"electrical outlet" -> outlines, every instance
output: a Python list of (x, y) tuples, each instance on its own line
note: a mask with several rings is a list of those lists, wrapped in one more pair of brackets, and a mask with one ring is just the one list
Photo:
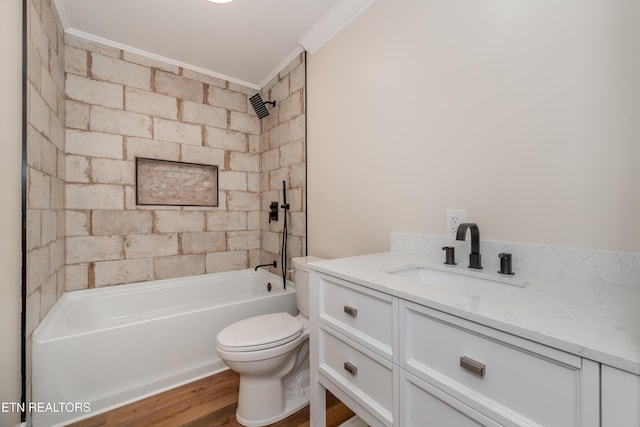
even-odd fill
[(447, 237), (455, 239), (458, 226), (466, 221), (466, 209), (446, 209), (446, 227), (445, 229)]

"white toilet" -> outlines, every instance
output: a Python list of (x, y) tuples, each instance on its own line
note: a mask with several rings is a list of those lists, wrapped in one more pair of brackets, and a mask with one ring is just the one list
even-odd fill
[(218, 354), (228, 367), (240, 374), (238, 405), (236, 417), (240, 424), (251, 427), (263, 426), (279, 421), (307, 405), (309, 401), (309, 372), (308, 345), (309, 271), (307, 263), (322, 260), (315, 257), (293, 258), (296, 298), (299, 314), (294, 317), (285, 312), (262, 315), (242, 320), (227, 327), (218, 334), (216, 346)]

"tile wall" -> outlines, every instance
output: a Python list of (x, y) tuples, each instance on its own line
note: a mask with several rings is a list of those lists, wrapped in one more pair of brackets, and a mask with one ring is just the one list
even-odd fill
[[(31, 334), (65, 290), (65, 213), (64, 208), (65, 148), (64, 53), (63, 33), (57, 13), (48, 0), (29, 0), (27, 4), (27, 213), (27, 308), (26, 316), (27, 352), (27, 384), (30, 384), (31, 372)], [(30, 396), (29, 386), (26, 395)]]
[(306, 134), (305, 115), (306, 111), (305, 94), (305, 62), (304, 54), (300, 54), (262, 89), (261, 94), (263, 100), (276, 101), (276, 107), (269, 109), (270, 115), (262, 119), (262, 132), (260, 140), (261, 158), (261, 178), (262, 204), (260, 220), (262, 233), (261, 263), (267, 263), (276, 260), (279, 268), (270, 270), (281, 275), (280, 263), (283, 223), (283, 210), (279, 211), (279, 221), (269, 223), (267, 213), (271, 202), (278, 201), (279, 205), (283, 204), (282, 189), (282, 180), (287, 184), (287, 203), (291, 206), (288, 218), (287, 268), (292, 269), (291, 259), (306, 254), (305, 247), (306, 224), (305, 203), (306, 180), (305, 171), (305, 142)]
[[(278, 104), (270, 116), (260, 122), (247, 99), (258, 91), (234, 83), (67, 35), (65, 50), (66, 87), (66, 235), (66, 290), (72, 290), (240, 269), (258, 264), (280, 252), (275, 244), (282, 222), (269, 226), (266, 206), (281, 186), (282, 178), (290, 182), (291, 218), (290, 256), (301, 255), (303, 230), (300, 221), (304, 183), (304, 159), (303, 152), (304, 124), (302, 56), (298, 57), (263, 89), (263, 96), (277, 98)], [(159, 159), (215, 165), (219, 166), (219, 206), (214, 208), (151, 206), (137, 206), (135, 198), (135, 160), (137, 156)]]

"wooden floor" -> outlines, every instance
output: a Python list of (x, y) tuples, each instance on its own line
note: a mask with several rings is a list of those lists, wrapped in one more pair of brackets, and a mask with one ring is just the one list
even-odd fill
[[(237, 373), (229, 370), (113, 410), (70, 425), (76, 427), (123, 426), (209, 427), (216, 426), (241, 426), (235, 419), (237, 404), (239, 377)], [(327, 399), (327, 427), (337, 427), (355, 414), (328, 392)], [(308, 406), (271, 426), (276, 427), (309, 427), (309, 408)]]

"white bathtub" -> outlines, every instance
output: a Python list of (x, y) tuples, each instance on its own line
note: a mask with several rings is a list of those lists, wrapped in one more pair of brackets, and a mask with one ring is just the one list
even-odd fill
[[(33, 333), (32, 401), (38, 405), (55, 404), (50, 410), (32, 412), (34, 426), (41, 427), (65, 424), (209, 375), (226, 368), (216, 353), (215, 340), (219, 331), (231, 323), (254, 315), (283, 311), (296, 315), (295, 292), (289, 281), (284, 291), (281, 278), (262, 270), (244, 270), (70, 292), (63, 295)], [(91, 412), (69, 411), (71, 404), (89, 402)], [(266, 291), (268, 282), (273, 286), (271, 292)]]

